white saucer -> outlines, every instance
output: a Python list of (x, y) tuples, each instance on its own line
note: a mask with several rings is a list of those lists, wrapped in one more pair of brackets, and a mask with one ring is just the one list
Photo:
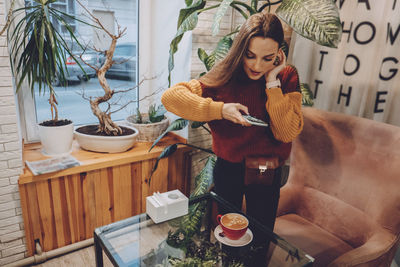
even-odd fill
[(236, 240), (232, 240), (226, 237), (223, 237), (218, 234), (224, 232), (219, 224), (214, 230), (214, 235), (217, 240), (222, 243), (229, 246), (235, 247), (239, 247), (244, 246), (248, 244), (252, 241), (253, 237), (253, 234), (251, 230), (249, 229), (248, 228), (246, 232), (240, 239)]

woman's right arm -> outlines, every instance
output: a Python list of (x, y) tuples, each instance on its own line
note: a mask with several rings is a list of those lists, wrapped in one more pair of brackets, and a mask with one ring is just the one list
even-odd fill
[(197, 80), (190, 80), (192, 81), (179, 83), (168, 89), (162, 96), (161, 100), (165, 108), (169, 111), (185, 119), (195, 121), (206, 122), (214, 120), (226, 119), (238, 124), (245, 126), (252, 126), (247, 122), (246, 122), (242, 116), (241, 112), (248, 114), (248, 108), (238, 103), (227, 103), (215, 101), (208, 97), (209, 98), (202, 97), (202, 88), (201, 83)]
[(209, 121), (222, 119), (222, 110), (224, 103), (215, 101), (210, 98), (206, 98), (202, 97), (202, 87), (199, 81), (194, 79), (188, 82), (182, 82), (177, 84), (166, 90), (162, 96), (161, 100), (165, 108), (169, 111), (185, 119), (196, 121), (208, 122)]

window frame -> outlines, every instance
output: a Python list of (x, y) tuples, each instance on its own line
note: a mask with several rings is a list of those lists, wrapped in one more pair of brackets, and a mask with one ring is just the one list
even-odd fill
[[(32, 96), (27, 80), (22, 83), (21, 89), (17, 93), (18, 104), (19, 114), (19, 122), (21, 126), (22, 136), (25, 143), (34, 143), (40, 141), (37, 118), (35, 102), (35, 98), (33, 94)], [(138, 13), (136, 17), (136, 24), (138, 28), (138, 39), (136, 51), (136, 54), (138, 54), (138, 50), (140, 39), (140, 30), (139, 23), (140, 11), (139, 4), (140, 0), (136, 0), (136, 9)], [(14, 9), (22, 8), (25, 3), (25, 0), (21, 1), (16, 1)], [(137, 75), (139, 78), (139, 60), (136, 56), (136, 65)], [(10, 25), (11, 31), (15, 26), (15, 24)], [(139, 96), (139, 90), (137, 90), (137, 100)], [(68, 1), (64, 4), (68, 5)], [(14, 81), (14, 89), (15, 87), (15, 79)], [(76, 8), (74, 7), (74, 8), (76, 12)], [(78, 26), (77, 24), (75, 30)]]

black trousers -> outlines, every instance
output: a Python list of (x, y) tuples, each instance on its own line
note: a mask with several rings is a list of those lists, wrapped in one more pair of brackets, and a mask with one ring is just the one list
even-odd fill
[[(280, 194), (281, 176), (281, 168), (276, 169), (274, 180), (272, 185), (252, 185), (244, 186), (244, 179), (245, 167), (244, 162), (240, 163), (233, 163), (218, 157), (216, 163), (214, 170), (214, 176), (215, 192), (220, 196), (237, 207), (240, 210), (242, 206), (243, 194), (245, 194), (246, 202), (246, 214), (254, 218), (273, 231)], [(226, 211), (219, 209), (219, 213), (225, 213)]]

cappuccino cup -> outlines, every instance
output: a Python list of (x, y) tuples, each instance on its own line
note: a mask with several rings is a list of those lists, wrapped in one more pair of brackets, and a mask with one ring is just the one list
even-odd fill
[(249, 223), (246, 217), (238, 213), (228, 213), (224, 215), (217, 215), (217, 220), (223, 231), (224, 235), (228, 238), (232, 240), (236, 240), (241, 238), (246, 232), (248, 228)]

